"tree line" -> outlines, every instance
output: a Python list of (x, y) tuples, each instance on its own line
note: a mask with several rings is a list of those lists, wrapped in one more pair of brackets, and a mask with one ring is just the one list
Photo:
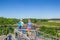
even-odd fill
[[(20, 20), (21, 19), (12, 18), (8, 18), (0, 17), (0, 35), (4, 35), (2, 34), (7, 35), (9, 33), (13, 33), (14, 27), (16, 27), (11, 25), (17, 24)], [(46, 22), (48, 21), (44, 19), (44, 20), (37, 19), (31, 18), (30, 18), (33, 23), (39, 23), (39, 25), (41, 21), (45, 21), (43, 22), (47, 21)], [(27, 23), (28, 19), (23, 19), (23, 22), (26, 23)]]
[[(0, 17), (0, 35), (6, 35), (10, 33), (13, 33), (14, 31), (15, 26), (11, 26), (18, 23), (20, 21), (20, 19), (16, 19), (16, 18), (4, 18), (4, 17)], [(52, 35), (55, 35), (55, 36), (58, 35), (59, 38), (59, 36), (57, 31), (58, 29), (56, 29), (56, 27), (54, 28), (53, 27), (50, 27), (52, 25), (54, 24), (54, 25), (57, 24), (58, 25), (57, 23), (50, 23), (48, 22), (49, 19), (36, 19), (36, 18), (30, 18), (32, 22), (38, 24), (38, 25), (43, 25), (42, 27), (39, 26), (39, 31), (43, 31), (44, 32)], [(25, 18), (25, 19), (23, 19), (23, 22), (26, 23), (28, 22), (28, 19)], [(44, 25), (49, 25), (49, 27), (46, 27), (46, 26), (44, 27)], [(60, 30), (60, 29), (59, 30)]]

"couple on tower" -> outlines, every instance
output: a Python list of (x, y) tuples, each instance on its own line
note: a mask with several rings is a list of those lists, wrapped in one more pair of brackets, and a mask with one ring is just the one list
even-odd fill
[(23, 26), (27, 26), (27, 33), (28, 31), (27, 37), (29, 35), (33, 24), (30, 19), (28, 19), (28, 23), (26, 24), (23, 23), (22, 18), (18, 23), (18, 28), (21, 29), (22, 29)]
[[(27, 31), (30, 31), (32, 27), (33, 24), (30, 19), (28, 19), (28, 23), (24, 26), (27, 26)], [(22, 18), (18, 23), (18, 28), (21, 29), (22, 28), (24, 24), (22, 20)]]

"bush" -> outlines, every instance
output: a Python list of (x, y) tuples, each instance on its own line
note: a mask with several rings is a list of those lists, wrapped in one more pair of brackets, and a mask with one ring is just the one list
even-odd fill
[(56, 28), (52, 28), (43, 26), (39, 28), (39, 31), (41, 31), (51, 35), (57, 36), (57, 30), (54, 29)]

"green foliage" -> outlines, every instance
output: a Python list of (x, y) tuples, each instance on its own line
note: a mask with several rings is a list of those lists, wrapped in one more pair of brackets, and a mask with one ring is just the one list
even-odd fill
[(28, 19), (23, 19), (23, 22), (26, 23), (28, 22)]
[(54, 27), (50, 28), (52, 27), (47, 27), (43, 26), (39, 28), (39, 30), (48, 34), (52, 35), (57, 36), (57, 32), (58, 33), (56, 29)]
[(55, 27), (60, 26), (60, 23), (50, 22), (41, 22), (42, 25), (45, 25), (49, 27), (50, 25), (50, 27), (53, 26), (57, 26)]
[(41, 19), (41, 22), (48, 22), (48, 20), (46, 19)]
[(14, 32), (14, 28), (10, 26), (0, 26), (0, 35), (6, 35), (10, 33), (13, 33)]
[(20, 20), (13, 18), (6, 18), (0, 17), (0, 25), (3, 25), (7, 24), (7, 25), (11, 24), (11, 25), (15, 24)]
[[(40, 19), (30, 18), (32, 22), (36, 24), (42, 25), (44, 26), (39, 28), (41, 29), (38, 31), (42, 31), (51, 35), (52, 35), (56, 36), (58, 32), (57, 33), (58, 29), (60, 30), (60, 28), (56, 28), (58, 26), (60, 26), (60, 23), (50, 22), (48, 22), (48, 19)], [(0, 35), (4, 35), (3, 34), (7, 35), (9, 33), (13, 33), (14, 29), (13, 27), (15, 26), (11, 26), (18, 23), (19, 21), (19, 19), (12, 18), (8, 18), (0, 17)], [(28, 22), (28, 19), (23, 19), (23, 22), (26, 23)], [(53, 27), (54, 26), (56, 27)], [(59, 35), (58, 36), (59, 38)]]

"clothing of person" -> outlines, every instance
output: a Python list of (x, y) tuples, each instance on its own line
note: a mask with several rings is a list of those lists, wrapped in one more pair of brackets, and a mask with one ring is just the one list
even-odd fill
[(28, 22), (27, 26), (27, 30), (31, 30), (32, 24), (32, 22)]
[(9, 35), (7, 40), (12, 40), (12, 36), (10, 35)]
[(19, 22), (18, 23), (18, 28), (21, 29), (21, 27), (22, 27), (24, 23), (21, 21)]

